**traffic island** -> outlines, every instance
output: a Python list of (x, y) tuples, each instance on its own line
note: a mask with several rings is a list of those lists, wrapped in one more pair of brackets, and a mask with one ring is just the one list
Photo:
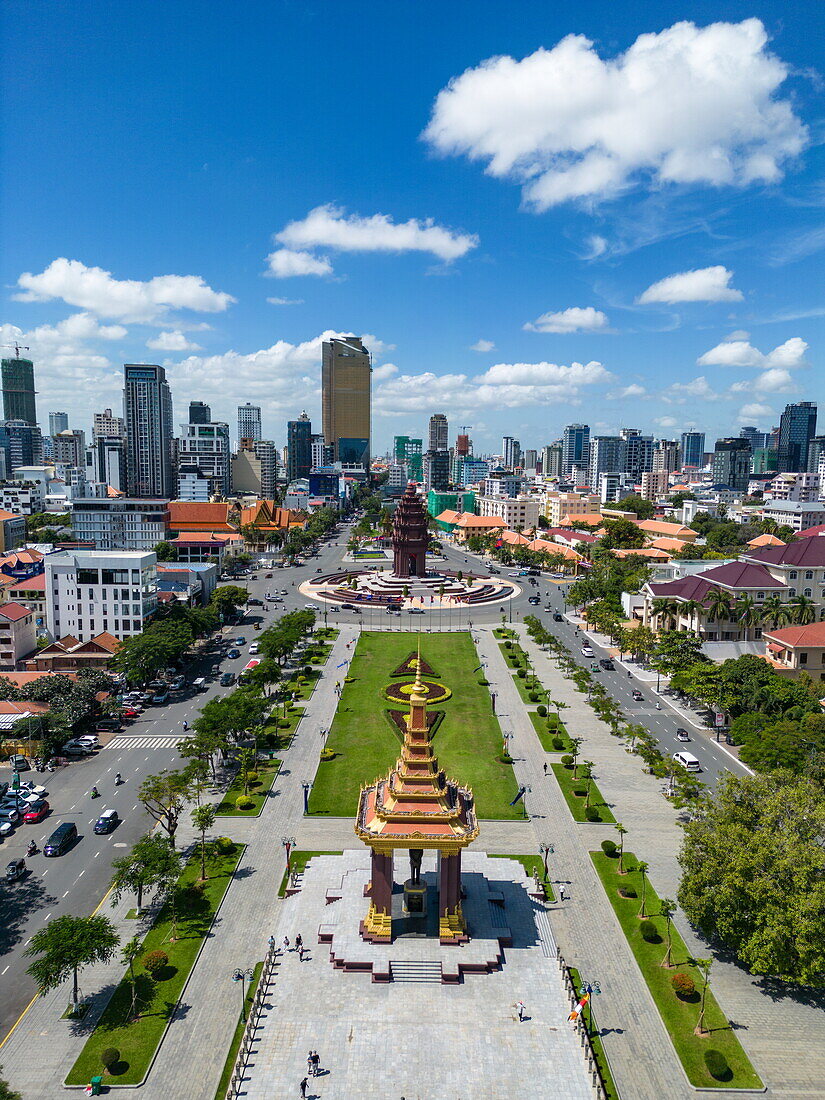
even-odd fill
[[(85, 1087), (91, 1079), (103, 1073), (105, 1051), (115, 1049), (120, 1056), (107, 1073), (108, 1080), (117, 1085), (141, 1085), (148, 1075), (167, 1028), (172, 1020), (192, 971), (241, 858), (245, 847), (233, 844), (231, 851), (218, 854), (207, 864), (207, 880), (200, 885), (200, 851), (197, 847), (178, 881), (175, 897), (176, 917), (168, 900), (161, 909), (156, 921), (143, 940), (139, 961), (134, 962), (134, 975), (127, 972), (117, 986), (64, 1083), (66, 1087)], [(161, 966), (157, 966), (159, 952), (167, 957)]]
[[(703, 1034), (697, 1034), (704, 987), (703, 975), (675, 927), (661, 912), (662, 904), (654, 889), (638, 869), (638, 861), (632, 853), (625, 851), (622, 860), (625, 873), (619, 873), (619, 858), (591, 850), (590, 857), (666, 1028), (689, 1081), (695, 1088), (763, 1090), (764, 1086), (745, 1053), (730, 1023), (709, 990), (704, 995)], [(670, 966), (662, 966), (670, 944)]]

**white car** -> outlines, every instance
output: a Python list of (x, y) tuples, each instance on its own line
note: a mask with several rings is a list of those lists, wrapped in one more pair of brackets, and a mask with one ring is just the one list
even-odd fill
[(312, 604), (305, 604), (304, 606), (304, 610), (312, 611), (316, 611), (317, 609), (316, 605)]
[(259, 647), (258, 643), (252, 643), (249, 648), (248, 653), (251, 655), (256, 655), (259, 651)]
[(99, 738), (95, 735), (86, 734), (88, 735), (82, 735), (74, 739), (79, 743), (88, 745), (91, 748), (100, 748), (100, 743)]
[(583, 657), (590, 658), (594, 658), (594, 652), (591, 646), (583, 644), (581, 648), (581, 653)]
[(35, 795), (39, 798), (44, 797), (47, 792), (44, 786), (31, 782), (22, 782), (19, 789), (21, 794), (26, 793)]

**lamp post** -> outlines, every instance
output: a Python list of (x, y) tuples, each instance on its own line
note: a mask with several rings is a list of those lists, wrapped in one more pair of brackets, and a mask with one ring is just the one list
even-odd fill
[(590, 982), (582, 979), (582, 983), (579, 989), (580, 996), (587, 994), (589, 998), (586, 1007), (588, 1011), (588, 1018), (583, 1020), (588, 1035), (592, 1034), (592, 1000), (593, 996), (601, 994), (600, 982), (596, 981)]
[(550, 854), (554, 854), (554, 846), (549, 843), (542, 842), (539, 846), (539, 851), (543, 858), (544, 870), (544, 879), (546, 883), (548, 879), (548, 857)]
[(319, 729), (319, 735), (322, 741), (322, 749), (325, 745), (325, 743), (328, 732), (328, 730), (325, 726)]
[(251, 981), (254, 975), (254, 970), (251, 968), (244, 969), (240, 968), (236, 968), (232, 975), (233, 982), (240, 982), (241, 986), (242, 1002), (242, 1019), (245, 1024), (246, 1021), (245, 990), (246, 980)]
[(304, 816), (308, 815), (308, 804), (309, 794), (313, 784), (309, 781), (302, 781)]
[(496, 700), (497, 694), (494, 690), (490, 692), (492, 710), (494, 714), (496, 711)]
[(297, 843), (294, 837), (283, 836), (281, 842), (286, 854), (286, 867), (288, 873), (290, 869), (290, 855)]
[(504, 743), (505, 753), (509, 755), (509, 743), (513, 736), (512, 732), (506, 731), (502, 733)]

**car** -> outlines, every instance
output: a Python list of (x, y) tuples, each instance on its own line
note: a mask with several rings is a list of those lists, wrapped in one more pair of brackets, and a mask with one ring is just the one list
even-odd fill
[(91, 747), (84, 743), (74, 740), (68, 742), (62, 747), (61, 754), (65, 756), (83, 756), (90, 755), (93, 751)]
[(354, 610), (354, 604), (347, 602), (340, 604), (341, 609), (346, 610)]
[(250, 655), (256, 655), (259, 651), (259, 646), (257, 642), (253, 642), (250, 646), (248, 651)]
[(135, 706), (130, 704), (122, 709), (122, 715), (124, 719), (133, 720), (139, 717), (142, 712), (143, 708), (142, 706)]
[(527, 569), (523, 569), (518, 571), (517, 576), (520, 577), (528, 576), (529, 575), (529, 571)]
[(157, 679), (159, 680), (150, 681), (146, 688), (154, 692), (167, 690), (167, 684), (165, 680), (161, 680)]
[(24, 823), (36, 823), (42, 820), (48, 814), (50, 807), (49, 802), (41, 798), (36, 801), (28, 804), (23, 816)]
[(492, 574), (500, 574), (500, 570), (492, 566), (489, 567), (489, 572)]
[(280, 594), (285, 596), (288, 595), (288, 590), (284, 588), (280, 589)]
[(103, 732), (118, 732), (122, 727), (122, 723), (120, 719), (113, 717), (105, 717), (96, 720), (94, 727), (96, 731)]
[(690, 742), (691, 739), (689, 735), (687, 730), (683, 728), (677, 728), (676, 733), (676, 737), (678, 741), (683, 742)]
[(31, 766), (27, 758), (21, 754), (13, 754), (8, 757), (9, 763), (15, 772), (19, 772), (27, 770), (30, 770)]
[(186, 685), (186, 677), (183, 675), (176, 675), (170, 684), (170, 690), (175, 691), (183, 690)]
[(20, 808), (15, 804), (5, 802), (0, 805), (0, 822), (4, 823), (16, 824), (20, 819)]
[(43, 856), (58, 856), (63, 854), (78, 838), (77, 826), (72, 822), (61, 822), (43, 845)]
[(599, 661), (601, 668), (607, 671), (611, 671), (615, 670), (615, 666), (613, 662), (610, 658), (604, 658)]
[(265, 593), (265, 600), (270, 601), (275, 600), (277, 597), (273, 594), (269, 592)]
[[(74, 739), (81, 743), (88, 744), (90, 748), (96, 749), (100, 747), (100, 741), (96, 735), (89, 734), (85, 735), (81, 735)], [(121, 725), (119, 722), (117, 729), (121, 729)]]
[(540, 597), (534, 595), (528, 598), (528, 603), (532, 605), (540, 605)]
[(221, 675), (219, 682), (220, 686), (230, 686), (234, 684), (236, 680), (235, 674), (231, 672), (226, 672)]
[(246, 603), (250, 606), (263, 606), (263, 601), (258, 598), (249, 598)]
[(586, 643), (581, 645), (581, 653), (584, 657), (591, 658), (594, 656), (594, 652), (591, 646)]
[(243, 636), (237, 636), (234, 641), (236, 646), (241, 646), (246, 644), (246, 638)]
[(167, 703), (169, 699), (169, 691), (160, 692), (155, 695), (152, 701), (153, 705), (163, 705)]
[(643, 701), (643, 695), (641, 691), (635, 688), (632, 692), (632, 697), (634, 701)]
[(318, 567), (317, 569), (316, 567), (315, 573), (318, 574), (322, 573), (322, 568)]
[(265, 579), (270, 579), (274, 576), (272, 572), (267, 572), (265, 575)]
[(104, 835), (112, 832), (121, 821), (116, 810), (112, 809), (108, 809), (103, 812), (95, 823), (93, 832), (97, 835)]
[(565, 621), (562, 614), (558, 612), (554, 612), (553, 617), (554, 621), (559, 622)]
[(146, 705), (150, 704), (154, 701), (155, 695), (155, 691), (146, 691), (141, 697), (142, 703)]
[(21, 795), (35, 795), (38, 797), (43, 797), (46, 793), (46, 787), (31, 781), (33, 782), (25, 782), (21, 783), (18, 789)]
[(392, 607), (386, 607), (386, 614), (400, 615), (400, 610)]
[(556, 571), (558, 572), (551, 572), (550, 577), (554, 579), (565, 579), (565, 573)]
[[(341, 609), (338, 605), (332, 605), (325, 609), (325, 612), (334, 613), (339, 613)], [(359, 609), (353, 607), (353, 613), (360, 613)]]
[(304, 610), (313, 611), (317, 610), (316, 605), (307, 603), (309, 604), (304, 604)]
[(521, 575), (518, 571), (514, 571), (507, 574), (510, 577), (517, 577)]
[(233, 659), (240, 657), (240, 652), (237, 648), (233, 647), (228, 650), (227, 655), (228, 658)]
[(408, 613), (415, 614), (424, 614), (425, 612), (423, 608), (415, 607), (411, 607), (407, 609)]

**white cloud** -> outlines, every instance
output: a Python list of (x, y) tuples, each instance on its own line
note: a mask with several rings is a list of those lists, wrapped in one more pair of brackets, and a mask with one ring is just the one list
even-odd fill
[(474, 380), (479, 383), (493, 385), (526, 384), (532, 385), (565, 384), (573, 386), (586, 385), (610, 380), (612, 376), (599, 362), (592, 361), (586, 364), (575, 362), (568, 366), (545, 362), (534, 363), (496, 364)]
[(796, 392), (798, 388), (790, 372), (784, 368), (770, 368), (757, 376), (756, 378), (738, 382), (730, 386), (731, 393), (787, 393)]
[(748, 341), (751, 335), (745, 330), (735, 330), (724, 338), (726, 342), (731, 341)]
[(571, 307), (558, 312), (547, 312), (540, 316), (533, 322), (528, 322), (523, 325), (524, 330), (545, 333), (552, 333), (569, 334), (579, 332), (591, 332), (605, 327), (608, 323), (608, 318), (604, 313), (592, 307)]
[(665, 416), (654, 419), (654, 423), (661, 427), (666, 429), (675, 427), (678, 422), (674, 417)]
[(604, 199), (647, 181), (654, 188), (664, 184), (745, 186), (755, 181), (778, 181), (788, 160), (800, 153), (807, 141), (807, 130), (793, 112), (791, 101), (775, 95), (789, 73), (788, 67), (767, 49), (767, 36), (761, 21), (751, 18), (737, 24), (720, 22), (701, 27), (682, 21), (659, 33), (641, 34), (625, 52), (607, 61), (600, 58), (592, 42), (581, 35), (568, 35), (549, 50), (542, 48), (520, 61), (508, 56), (492, 57), (452, 79), (438, 95), (424, 137), (438, 152), (485, 161), (489, 175), (522, 183), (524, 202), (538, 211), (574, 199)]
[(326, 248), (348, 252), (384, 252), (399, 253), (412, 251), (430, 253), (447, 263), (463, 256), (478, 245), (478, 236), (456, 232), (438, 225), (431, 219), (411, 219), (402, 223), (395, 223), (389, 215), (379, 214), (364, 217), (357, 214), (347, 215), (343, 209), (331, 203), (314, 208), (303, 220), (290, 222), (274, 239), (289, 249), (304, 250), (314, 248)]
[(156, 336), (146, 341), (146, 345), (149, 349), (174, 352), (190, 350), (201, 350), (199, 345), (188, 340), (186, 336), (179, 330), (163, 331)]
[(398, 367), (390, 362), (373, 368), (372, 375), (373, 383), (385, 380), (394, 376), (398, 373)]
[(765, 404), (757, 403), (744, 405), (740, 410), (738, 416), (738, 422), (741, 424), (748, 424), (762, 419), (773, 418), (775, 415), (773, 408)]
[(705, 376), (700, 376), (687, 383), (674, 383), (662, 395), (662, 400), (669, 404), (684, 404), (689, 399), (719, 400), (719, 395), (713, 391)]
[(495, 349), (495, 342), (484, 339), (480, 339), (470, 346), (470, 350), (483, 353), (491, 351)]
[(765, 355), (744, 339), (728, 340), (721, 343), (698, 358), (696, 363), (701, 366), (711, 365), (720, 366), (792, 369), (806, 366), (805, 354), (809, 345), (799, 337), (792, 337)]
[(283, 297), (269, 297), (265, 300), (270, 304), (282, 306), (304, 304), (304, 299), (291, 299)]
[(743, 297), (741, 292), (729, 286), (733, 273), (721, 265), (697, 269), (671, 275), (653, 284), (637, 298), (638, 304), (665, 303), (740, 301)]
[(163, 317), (172, 309), (187, 309), (199, 312), (223, 312), (235, 300), (231, 295), (211, 289), (200, 276), (162, 275), (146, 281), (115, 279), (110, 272), (98, 267), (88, 267), (81, 262), (62, 258), (55, 259), (41, 274), (22, 273), (17, 281), (23, 292), (13, 296), (18, 301), (41, 302), (59, 299), (100, 316), (136, 322), (151, 322)]
[(637, 384), (630, 384), (619, 391), (618, 396), (620, 398), (640, 397), (646, 395), (647, 391), (644, 386)]
[(267, 273), (279, 278), (314, 275), (323, 276), (332, 274), (332, 265), (326, 257), (317, 257), (308, 252), (285, 249), (279, 249), (266, 256), (269, 269)]
[(586, 238), (585, 243), (586, 252), (582, 258), (588, 260), (596, 259), (601, 256), (607, 251), (608, 243), (605, 237), (597, 234), (592, 234)]

